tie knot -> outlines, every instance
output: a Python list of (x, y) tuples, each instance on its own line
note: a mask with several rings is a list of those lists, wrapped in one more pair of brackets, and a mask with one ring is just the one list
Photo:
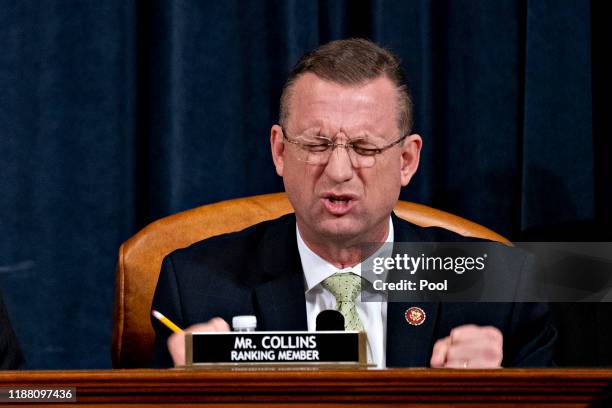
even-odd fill
[(345, 273), (337, 273), (325, 279), (322, 283), (323, 286), (333, 294), (337, 302), (354, 302), (361, 291), (361, 277), (351, 272)]

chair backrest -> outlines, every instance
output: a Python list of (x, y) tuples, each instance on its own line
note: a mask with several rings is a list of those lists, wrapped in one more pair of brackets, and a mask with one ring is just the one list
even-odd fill
[[(151, 356), (155, 335), (150, 322), (150, 308), (162, 261), (166, 255), (176, 249), (188, 246), (197, 241), (220, 234), (237, 231), (263, 221), (273, 219), (293, 211), (285, 193), (275, 193), (225, 201), (199, 207), (163, 218), (150, 224), (122, 244), (119, 250), (115, 289), (114, 320), (112, 346), (113, 367), (145, 367)], [(509, 243), (504, 237), (480, 225), (457, 216), (419, 204), (399, 201), (395, 207), (395, 214), (399, 217), (420, 226), (436, 226), (449, 229), (462, 235)]]

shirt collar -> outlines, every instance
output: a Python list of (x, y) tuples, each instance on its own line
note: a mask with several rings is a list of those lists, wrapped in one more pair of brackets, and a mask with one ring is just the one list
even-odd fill
[[(350, 272), (361, 275), (361, 263), (349, 268), (340, 269), (336, 267), (322, 258), (310, 249), (305, 243), (302, 238), (296, 222), (296, 230), (297, 244), (305, 279), (306, 292), (318, 285), (324, 280), (335, 273)], [(394, 243), (394, 229), (391, 217), (389, 217), (389, 228), (387, 237), (385, 243)], [(384, 244), (377, 252), (381, 251), (385, 248), (390, 246)]]

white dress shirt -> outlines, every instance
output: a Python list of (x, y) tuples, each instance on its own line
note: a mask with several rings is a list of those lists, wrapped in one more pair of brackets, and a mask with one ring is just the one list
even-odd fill
[[(339, 269), (320, 257), (309, 248), (303, 240), (296, 223), (297, 243), (305, 279), (305, 294), (308, 330), (313, 332), (316, 328), (316, 317), (323, 310), (336, 310), (336, 300), (333, 294), (322, 286), (321, 282), (333, 274), (351, 272), (361, 276), (361, 263), (350, 268)], [(365, 301), (374, 294), (364, 291), (355, 301), (358, 314), (367, 335), (367, 345), (368, 363), (374, 364), (379, 368), (384, 368), (386, 361), (386, 331), (387, 303), (379, 301), (362, 302), (362, 296)], [(389, 232), (385, 242), (393, 244), (394, 232), (391, 217), (389, 217)]]

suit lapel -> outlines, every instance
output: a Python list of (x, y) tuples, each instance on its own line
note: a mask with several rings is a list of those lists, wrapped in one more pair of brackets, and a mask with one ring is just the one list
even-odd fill
[[(262, 276), (262, 280), (254, 288), (254, 300), (261, 320), (259, 326), (261, 330), (307, 330), (306, 307), (304, 293), (304, 278), (296, 242), (294, 216), (286, 216), (273, 225), (265, 234), (255, 254), (256, 266), (253, 272)], [(394, 302), (387, 305), (387, 348), (386, 352), (387, 366), (428, 366), (434, 341), (439, 303), (417, 302)], [(416, 227), (392, 215), (396, 242), (416, 242), (427, 240)], [(418, 326), (410, 325), (405, 318), (405, 311), (412, 306), (420, 307), (426, 314), (425, 322)]]
[[(387, 308), (387, 337), (386, 364), (390, 367), (402, 367), (409, 366), (424, 367), (428, 366), (434, 342), (434, 334), (436, 326), (439, 306), (439, 302), (390, 302)], [(392, 219), (394, 227), (394, 242), (419, 242), (429, 240), (416, 227), (392, 214)], [(411, 307), (417, 307), (425, 311), (425, 319), (419, 326), (412, 325), (406, 320), (405, 313)]]
[(295, 219), (293, 215), (284, 216), (270, 228), (262, 238), (257, 252), (256, 263), (258, 270), (253, 272), (263, 276), (261, 283), (257, 284), (254, 289), (255, 304), (259, 311), (260, 319), (259, 329), (272, 331), (279, 330), (285, 330), (306, 331), (307, 327), (304, 281), (295, 232)]
[[(388, 367), (404, 367), (409, 366), (424, 367), (428, 367), (434, 341), (433, 335), (436, 324), (439, 304), (434, 302), (430, 303), (418, 302), (413, 303), (393, 302), (388, 304), (387, 313), (387, 343), (386, 358)], [(411, 307), (420, 307), (425, 313), (425, 319), (422, 324), (416, 326), (409, 324), (405, 317), (406, 311)]]

